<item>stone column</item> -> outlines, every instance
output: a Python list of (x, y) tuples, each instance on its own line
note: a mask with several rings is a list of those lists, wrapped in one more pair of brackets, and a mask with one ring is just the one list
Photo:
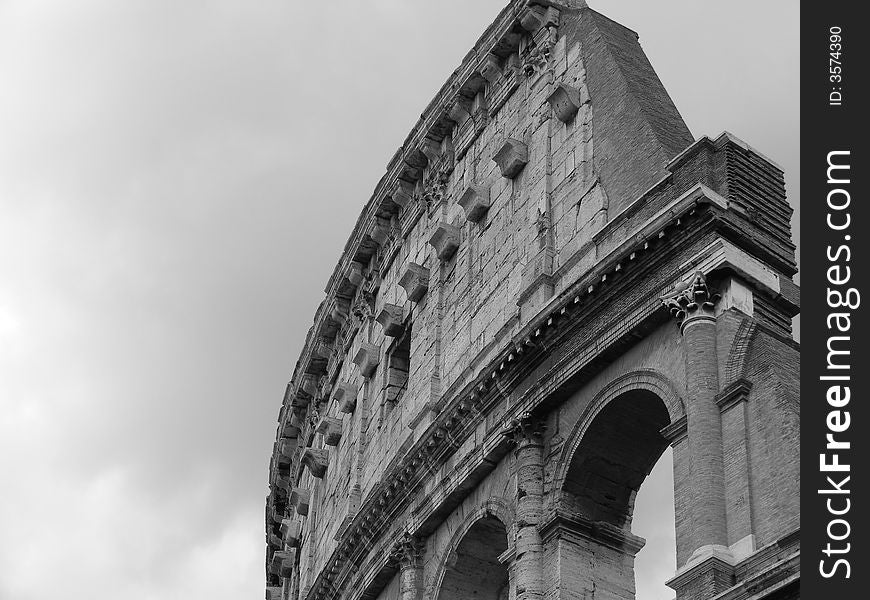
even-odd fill
[(421, 600), (423, 590), (423, 572), (422, 568), (423, 548), (422, 540), (406, 532), (401, 539), (395, 546), (391, 557), (394, 562), (398, 564), (400, 576), (400, 589), (399, 600)]
[(693, 534), (690, 563), (708, 554), (728, 555), (721, 420), (716, 398), (719, 390), (717, 353), (716, 346), (717, 329), (714, 308), (719, 296), (710, 290), (703, 274), (699, 270), (689, 282), (678, 285), (675, 295), (662, 300), (678, 321), (683, 336), (688, 394), (686, 410), (688, 447), (691, 463), (692, 499), (691, 512)]
[(524, 413), (504, 430), (503, 434), (511, 439), (516, 445), (515, 452), (517, 487), (516, 510), (516, 536), (514, 565), (515, 581), (515, 600), (540, 600), (543, 596), (543, 546), (539, 527), (543, 510), (543, 424), (528, 413)]

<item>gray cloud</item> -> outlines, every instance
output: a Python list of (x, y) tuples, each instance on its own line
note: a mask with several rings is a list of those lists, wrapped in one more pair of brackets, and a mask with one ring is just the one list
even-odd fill
[[(262, 510), (267, 464), (281, 394), (331, 270), (364, 202), (420, 112), (501, 7), (504, 0), (388, 0), (319, 2), (198, 0), (188, 2), (84, 0), (0, 0), (0, 367), (0, 467), (4, 474), (0, 516), (0, 600), (26, 600), (44, 595), (44, 581), (55, 582), (68, 598), (258, 598), (262, 587)], [(592, 6), (635, 30), (695, 135), (729, 129), (784, 165), (793, 203), (798, 197), (797, 9), (789, 1), (715, 3), (600, 0)], [(667, 545), (672, 523), (640, 507), (635, 525), (640, 534)], [(645, 484), (653, 506), (667, 498), (667, 472)], [(668, 577), (673, 567), (655, 561), (639, 569), (638, 581)]]

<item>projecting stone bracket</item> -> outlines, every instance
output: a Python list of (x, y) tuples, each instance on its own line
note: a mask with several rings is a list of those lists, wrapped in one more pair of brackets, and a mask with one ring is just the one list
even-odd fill
[(301, 516), (307, 516), (309, 512), (310, 500), (310, 493), (308, 490), (301, 488), (293, 488), (289, 496), (289, 505), (294, 508), (296, 513)]
[(313, 375), (309, 374), (305, 374), (302, 378), (301, 383), (301, 388), (304, 393), (309, 396), (313, 398), (317, 395), (317, 391), (318, 386), (317, 377)]
[(333, 344), (325, 338), (319, 338), (315, 343), (313, 349), (313, 354), (320, 358), (329, 359), (332, 352)]
[(434, 248), (439, 259), (443, 261), (449, 260), (455, 253), (459, 247), (460, 239), (460, 232), (459, 228), (448, 223), (444, 222), (440, 222), (435, 225), (435, 229), (429, 240), (429, 244)]
[(370, 378), (376, 370), (380, 360), (380, 347), (370, 343), (363, 342), (354, 357), (352, 362), (358, 366), (363, 377)]
[(329, 314), (332, 320), (338, 323), (344, 323), (348, 316), (350, 308), (350, 302), (348, 299), (336, 296), (332, 300), (329, 309)]
[(338, 404), (339, 412), (350, 414), (354, 412), (356, 405), (356, 400), (358, 392), (358, 386), (348, 382), (343, 382), (337, 386), (334, 394), (334, 398)]
[(270, 573), (277, 576), (286, 578), (291, 576), (296, 554), (296, 550), (294, 549), (283, 551), (276, 551), (273, 555), (270, 565)]
[(319, 449), (307, 448), (303, 454), (301, 460), (302, 464), (307, 466), (313, 477), (320, 479), (324, 477), (328, 466), (328, 451), (324, 449)]
[(280, 489), (283, 490), (289, 494), (291, 490), (290, 479), (286, 476), (278, 476), (275, 480), (275, 486)]
[(471, 103), (468, 99), (461, 96), (457, 96), (450, 105), (448, 109), (448, 114), (449, 118), (458, 124), (465, 123), (471, 116), (472, 108)]
[(281, 587), (267, 587), (265, 597), (266, 600), (281, 600), (283, 588)]
[(493, 157), (504, 177), (512, 179), (516, 177), (529, 161), (527, 144), (509, 137)]
[(490, 208), (490, 189), (482, 186), (470, 185), (459, 198), (458, 203), (465, 211), (467, 220), (475, 223), (479, 222)]
[(404, 332), (405, 328), (403, 313), (403, 307), (392, 304), (385, 304), (375, 320), (382, 326), (385, 335), (389, 337), (398, 337)]
[(405, 266), (405, 271), (400, 278), (398, 283), (406, 292), (407, 298), (412, 302), (416, 303), (420, 301), (426, 293), (428, 289), (430, 273), (428, 269), (416, 263), (410, 262)]
[(480, 68), (481, 75), (491, 84), (495, 84), (502, 76), (502, 70), (500, 66), (498, 57), (491, 53), (484, 58), (484, 61)]
[(319, 434), (323, 435), (325, 444), (329, 446), (337, 446), (342, 436), (342, 421), (339, 419), (334, 417), (324, 416), (317, 425), (316, 432)]
[(389, 194), (392, 201), (400, 207), (405, 208), (413, 199), (415, 185), (405, 180), (398, 179), (391, 189), (390, 194)]
[(284, 519), (280, 525), (281, 536), (286, 544), (291, 547), (296, 547), (299, 545), (301, 537), (301, 522), (294, 519)]
[(566, 123), (573, 119), (582, 105), (589, 101), (588, 94), (585, 89), (579, 89), (564, 83), (557, 83), (554, 91), (547, 99), (554, 113), (559, 120)]
[(364, 279), (363, 270), (363, 265), (353, 260), (349, 265), (345, 277), (350, 284), (356, 287), (363, 283)]
[(287, 459), (291, 459), (297, 447), (297, 438), (284, 438), (279, 443), (279, 450), (281, 455)]

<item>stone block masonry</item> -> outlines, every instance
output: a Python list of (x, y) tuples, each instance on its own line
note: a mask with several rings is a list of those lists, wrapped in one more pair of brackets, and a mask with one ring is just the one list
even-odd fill
[(634, 495), (666, 445), (674, 447), (677, 570), (670, 582), (679, 599), (744, 598), (748, 579), (756, 590), (795, 591), (799, 562), (796, 448), (799, 422), (796, 345), (790, 339), (790, 319), (799, 311), (795, 267), (782, 174), (775, 164), (730, 134), (694, 141), (632, 32), (588, 7), (583, 0), (514, 0), (501, 12), (435, 97), (390, 163), (349, 237), (282, 400), (266, 505), (266, 585), (268, 597), (284, 600), (400, 600), (634, 598), (633, 563), (644, 542), (630, 531)]

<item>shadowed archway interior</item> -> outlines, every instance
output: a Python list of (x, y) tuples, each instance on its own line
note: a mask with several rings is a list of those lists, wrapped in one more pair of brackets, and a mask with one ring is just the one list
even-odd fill
[(583, 435), (581, 442), (573, 454), (563, 487), (563, 501), (572, 510), (593, 521), (605, 522), (623, 529), (630, 528), (636, 493), (666, 448), (668, 443), (659, 431), (671, 422), (666, 406), (656, 394), (646, 390), (634, 390), (625, 393), (608, 403), (595, 418)]
[(477, 521), (469, 530), (448, 558), (445, 574), (436, 600), (507, 600), (509, 592), (509, 580), (507, 568), (499, 560), (499, 556), (507, 550), (507, 531), (501, 521), (494, 517), (490, 516)]

